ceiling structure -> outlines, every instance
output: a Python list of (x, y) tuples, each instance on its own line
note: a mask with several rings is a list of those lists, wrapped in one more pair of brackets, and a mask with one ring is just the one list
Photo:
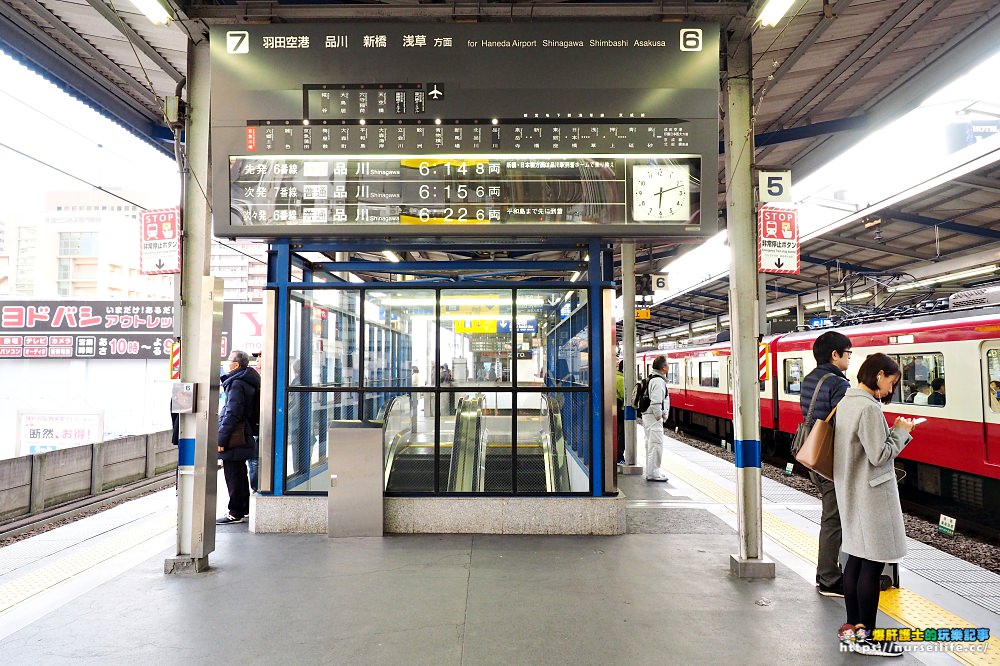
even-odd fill
[[(795, 0), (786, 18), (773, 28), (757, 28), (752, 35), (756, 167), (790, 169), (799, 181), (876, 128), (915, 108), (928, 94), (968, 70), (1000, 45), (1000, 6), (993, 0)], [(0, 48), (172, 156), (174, 136), (164, 119), (164, 99), (179, 94), (185, 78), (187, 43), (204, 40), (212, 23), (378, 20), (468, 21), (585, 20), (712, 20), (726, 27), (742, 13), (756, 14), (763, 2), (667, 0), (644, 2), (452, 2), (393, 0), (377, 3), (327, 2), (292, 3), (162, 0), (176, 18), (169, 26), (153, 26), (129, 0), (0, 0)], [(814, 302), (846, 272), (904, 271), (922, 279), (1000, 254), (1000, 151), (995, 151), (958, 176), (874, 210), (844, 210), (846, 224), (804, 240), (801, 274), (767, 278), (768, 308)], [(724, 275), (654, 307), (653, 319), (636, 322), (640, 334), (671, 333), (728, 313), (728, 281)], [(637, 248), (637, 271), (657, 270), (690, 247), (666, 242), (642, 243)], [(468, 248), (441, 253), (417, 250), (406, 258), (416, 260), (493, 258), (510, 254), (509, 248)], [(580, 251), (536, 252), (530, 248), (514, 257), (540, 259), (579, 258)], [(946, 284), (951, 290), (994, 277), (982, 275)], [(725, 211), (723, 169), (720, 161), (720, 211)], [(361, 257), (380, 258), (380, 254), (360, 252)]]

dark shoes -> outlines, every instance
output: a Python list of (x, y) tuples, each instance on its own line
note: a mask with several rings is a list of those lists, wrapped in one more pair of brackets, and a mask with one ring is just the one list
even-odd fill
[(840, 598), (844, 598), (843, 584), (842, 582), (832, 586), (828, 586), (821, 584), (817, 584), (817, 590), (822, 596)]
[(246, 516), (238, 517), (238, 518), (231, 515), (227, 513), (226, 515), (220, 517), (216, 519), (216, 524), (224, 525), (228, 524), (241, 523), (246, 521)]

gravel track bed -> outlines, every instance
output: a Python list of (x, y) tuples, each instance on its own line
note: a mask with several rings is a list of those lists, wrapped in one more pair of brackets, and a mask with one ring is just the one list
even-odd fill
[[(1000, 546), (983, 540), (977, 537), (958, 534), (954, 537), (948, 537), (938, 532), (937, 524), (922, 517), (904, 513), (904, 522), (907, 536), (915, 540), (932, 546), (961, 559), (994, 572), (1000, 575)], [(819, 498), (820, 494), (809, 479), (795, 474), (786, 477), (783, 468), (779, 468), (765, 461), (761, 464), (763, 476)], [(684, 443), (730, 462), (734, 461), (734, 454), (718, 446), (706, 442), (686, 433), (669, 431), (670, 436)]]

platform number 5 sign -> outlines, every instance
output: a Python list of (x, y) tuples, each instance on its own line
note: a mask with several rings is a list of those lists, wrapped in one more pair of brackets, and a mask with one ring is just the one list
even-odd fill
[(781, 171), (759, 171), (759, 188), (758, 199), (761, 203), (784, 202), (792, 202), (791, 185), (791, 172), (787, 170)]

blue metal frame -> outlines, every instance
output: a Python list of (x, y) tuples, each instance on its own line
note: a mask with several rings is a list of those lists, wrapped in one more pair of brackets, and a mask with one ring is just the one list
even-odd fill
[(602, 294), (601, 247), (597, 240), (590, 240), (589, 245), (588, 292), (590, 323), (590, 364), (591, 430), (592, 450), (590, 458), (591, 480), (591, 494), (595, 497), (603, 497), (603, 422), (602, 415), (603, 377), (603, 363), (604, 345), (602, 324), (604, 315)]
[(271, 256), (274, 263), (274, 271), (269, 276), (270, 284), (277, 288), (276, 336), (274, 353), (275, 359), (275, 406), (273, 468), (273, 495), (280, 496), (284, 494), (286, 441), (286, 412), (288, 375), (287, 358), (289, 327), (289, 288), (291, 265), (290, 248), (287, 240), (281, 239), (271, 244), (275, 251)]
[[(588, 261), (476, 260), (449, 262), (373, 262), (359, 261), (337, 262), (309, 262), (299, 257), (298, 252), (358, 250), (361, 244), (367, 249), (385, 249), (385, 243), (351, 243), (346, 245), (305, 243), (291, 239), (274, 239), (269, 252), (268, 288), (276, 290), (275, 389), (275, 434), (273, 481), (274, 494), (279, 496), (289, 493), (285, 476), (288, 427), (287, 418), (290, 329), (291, 293), (296, 290), (319, 289), (384, 289), (388, 286), (395, 290), (426, 289), (434, 283), (439, 290), (448, 288), (551, 289), (581, 290), (585, 286), (580, 282), (558, 279), (539, 278), (515, 283), (497, 278), (504, 275), (529, 273), (539, 270), (587, 270), (589, 364), (585, 367), (589, 376), (589, 391), (571, 392), (589, 398), (589, 447), (583, 442), (579, 453), (590, 473), (590, 496), (603, 495), (603, 433), (601, 399), (603, 392), (603, 365), (604, 357), (602, 289), (613, 284), (606, 276), (608, 260), (602, 251), (605, 243), (595, 239), (584, 246), (580, 244), (525, 246), (534, 251), (550, 251), (556, 249), (591, 250)], [(429, 275), (430, 279), (388, 283), (379, 281), (356, 283), (314, 281), (314, 272), (355, 271), (388, 272), (437, 270), (448, 271), (451, 275)], [(362, 317), (357, 344), (361, 354), (366, 334)], [(290, 276), (293, 265), (303, 271), (302, 279), (294, 282)], [(455, 276), (456, 270), (479, 270), (478, 274)], [(419, 246), (441, 249), (440, 243)], [(470, 245), (469, 249), (483, 250), (483, 245)], [(448, 245), (449, 253), (462, 246)], [(434, 353), (440, 354), (439, 340)], [(406, 251), (397, 245), (393, 250)], [(438, 408), (435, 419), (441, 418)], [(435, 391), (435, 400), (441, 396)]]

